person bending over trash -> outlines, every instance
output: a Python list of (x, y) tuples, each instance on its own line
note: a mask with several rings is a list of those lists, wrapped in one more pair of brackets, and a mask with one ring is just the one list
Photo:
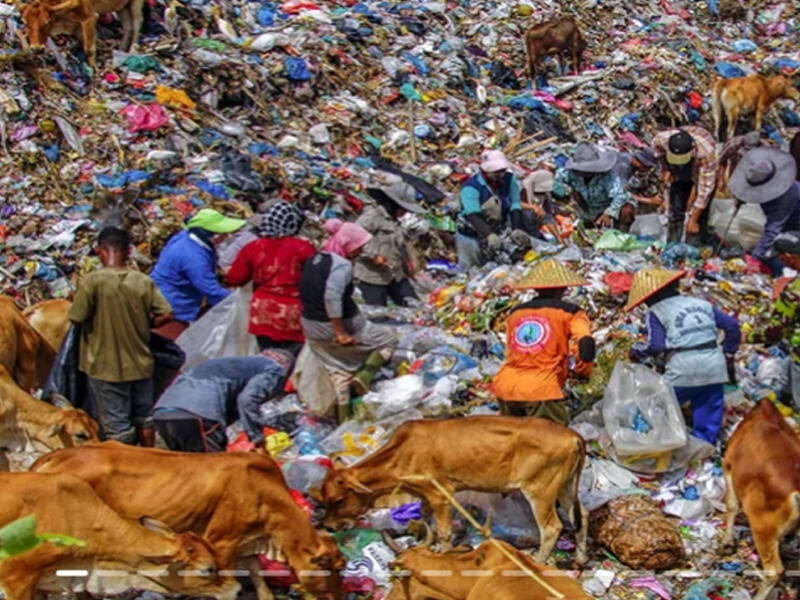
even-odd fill
[(281, 201), (271, 206), (260, 221), (259, 233), (261, 237), (244, 246), (235, 259), (227, 275), (227, 283), (232, 286), (242, 286), (252, 281), (254, 286), (250, 307), (248, 331), (256, 337), (260, 349), (275, 348), (284, 348), (297, 355), (305, 342), (300, 321), (302, 309), (299, 290), (299, 282), (304, 264), (316, 251), (309, 242), (297, 237), (305, 218), (304, 213), (295, 205)]
[(492, 382), (494, 391), (499, 400), (501, 413), (506, 415), (543, 417), (567, 425), (570, 419), (570, 403), (565, 397), (563, 389), (567, 379), (570, 359), (574, 354), (570, 344), (578, 345), (573, 372), (585, 377), (590, 375), (595, 352), (595, 344), (590, 332), (590, 323), (586, 314), (577, 306), (561, 299), (567, 287), (585, 285), (586, 281), (553, 259), (548, 259), (536, 263), (530, 273), (517, 285), (517, 289), (533, 289), (539, 293), (536, 298), (515, 308), (507, 320), (506, 360)]
[[(800, 278), (794, 276), (782, 290), (775, 301), (767, 327), (762, 330), (747, 332), (743, 339), (747, 343), (771, 345), (782, 345), (789, 352), (788, 371), (789, 394), (796, 408), (800, 406)], [(775, 239), (773, 246), (781, 262), (793, 270), (800, 272), (800, 231), (780, 233)]]
[(532, 172), (523, 180), (522, 198), (521, 205), (523, 210), (522, 217), (524, 230), (532, 237), (541, 240), (545, 240), (545, 233), (560, 242), (568, 237), (568, 233), (560, 229), (552, 196), (554, 184), (554, 175), (547, 170), (541, 169)]
[(462, 186), (460, 192), (460, 209), (456, 239), (459, 267), (464, 270), (481, 265), (491, 258), (491, 254), (500, 250), (503, 244), (500, 235), (510, 227), (512, 231), (512, 238), (517, 245), (530, 244), (528, 236), (523, 229), (520, 184), (511, 169), (512, 165), (500, 150), (486, 150), (481, 155), (479, 171), (468, 179)]
[(416, 201), (416, 193), (413, 187), (398, 177), (398, 181), (382, 187), (369, 187), (366, 191), (375, 200), (376, 204), (365, 208), (357, 223), (372, 235), (372, 239), (367, 244), (355, 264), (355, 277), (359, 282), (359, 287), (366, 303), (372, 305), (386, 306), (389, 298), (399, 306), (405, 306), (409, 300), (419, 300), (409, 280), (409, 274), (413, 272), (408, 263), (409, 259), (404, 232), (399, 220), (406, 212), (419, 213), (425, 212)]
[[(716, 308), (709, 302), (699, 298), (684, 296), (679, 293), (679, 279), (685, 276), (685, 272), (660, 269), (643, 269), (635, 273), (625, 309), (629, 311), (644, 302), (648, 308), (645, 318), (648, 342), (638, 342), (630, 351), (631, 360), (639, 361), (649, 356), (663, 355), (666, 359), (664, 378), (673, 387), (679, 403), (691, 405), (693, 435), (714, 445), (722, 427), (724, 412), (724, 382), (735, 382), (734, 357), (739, 348), (740, 330), (737, 320)], [(721, 349), (717, 341), (720, 328), (725, 334)]]
[(569, 198), (576, 203), (579, 217), (584, 227), (615, 227), (624, 231), (628, 230), (635, 217), (636, 209), (636, 202), (626, 190), (621, 179), (614, 170), (617, 159), (617, 152), (610, 149), (601, 149), (588, 142), (581, 142), (576, 145), (574, 153), (563, 168), (556, 171), (555, 192), (560, 197), (568, 196), (565, 188), (569, 188)]
[(729, 181), (729, 188), (738, 201), (759, 204), (766, 217), (763, 233), (757, 245), (745, 259), (752, 271), (778, 275), (783, 267), (773, 251), (773, 240), (782, 232), (800, 230), (800, 184), (795, 180), (796, 174), (795, 159), (789, 154), (773, 148), (756, 148), (745, 153)]
[(350, 386), (357, 395), (362, 395), (368, 391), (372, 380), (379, 370), (391, 357), (398, 340), (390, 328), (377, 325), (365, 319), (352, 297), (354, 289), (352, 264), (373, 237), (361, 225), (330, 219), (324, 226), (331, 235), (323, 250), (305, 262), (300, 282), (300, 294), (302, 305), (301, 323), (308, 348), (320, 361), (328, 373), (336, 395), (338, 419), (340, 423), (352, 416), (350, 401)]
[(154, 361), (149, 345), (151, 327), (158, 327), (172, 318), (172, 308), (148, 275), (126, 267), (131, 248), (130, 237), (126, 231), (109, 226), (100, 232), (97, 241), (97, 250), (104, 268), (89, 274), (82, 280), (68, 314), (69, 320), (81, 326), (79, 368), (88, 376), (90, 390), (97, 406), (102, 432), (105, 438), (131, 444), (138, 442), (144, 446), (154, 446), (155, 434), (150, 418), (154, 397)]
[(659, 162), (651, 148), (644, 148), (632, 154), (625, 152), (618, 152), (614, 170), (620, 178), (625, 189), (637, 203), (636, 212), (640, 214), (650, 212), (656, 212), (664, 202), (661, 196), (661, 183), (659, 177)]
[(258, 446), (263, 444), (264, 436), (259, 409), (262, 404), (276, 398), (282, 393), (285, 383), (293, 368), (294, 356), (288, 350), (266, 349), (260, 355), (221, 358), (209, 360), (196, 365), (183, 372), (164, 392), (153, 410), (153, 418), (160, 435), (171, 450), (187, 452), (223, 452), (229, 444), (225, 428), (239, 419), (250, 442)]
[(202, 209), (185, 224), (186, 229), (174, 235), (163, 249), (151, 274), (153, 280), (173, 307), (175, 314), (174, 320), (156, 331), (173, 341), (199, 316), (204, 299), (212, 307), (226, 298), (230, 292), (220, 285), (216, 277), (217, 257), (215, 246), (226, 235), (241, 229), (246, 224), (245, 220), (227, 218), (214, 209)]
[(729, 177), (735, 170), (745, 153), (750, 150), (764, 145), (760, 132), (752, 131), (746, 134), (735, 136), (728, 140), (723, 146), (719, 154), (718, 163), (719, 161), (717, 184), (717, 190), (724, 190), (728, 184)]
[(708, 228), (709, 208), (715, 193), (718, 168), (716, 153), (716, 143), (711, 133), (701, 127), (687, 126), (680, 129), (673, 129), (656, 134), (652, 144), (655, 154), (662, 162), (663, 181), (669, 185), (668, 242), (680, 242), (685, 231), (687, 243), (706, 244), (711, 242)]

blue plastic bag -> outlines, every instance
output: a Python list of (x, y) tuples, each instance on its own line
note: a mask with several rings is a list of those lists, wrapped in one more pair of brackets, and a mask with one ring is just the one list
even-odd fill
[(284, 66), (288, 79), (297, 82), (301, 82), (311, 80), (312, 76), (309, 70), (305, 59), (298, 57), (290, 57), (285, 59)]
[(745, 71), (736, 65), (726, 62), (719, 62), (713, 67), (721, 77), (726, 78), (731, 78), (742, 77), (746, 75)]
[(758, 47), (755, 43), (750, 40), (744, 39), (740, 39), (733, 42), (732, 46), (735, 51), (739, 53), (745, 53), (755, 51)]
[(528, 95), (521, 95), (513, 97), (509, 100), (508, 105), (511, 109), (520, 110), (526, 109), (531, 110), (543, 110), (545, 106), (541, 100), (532, 97)]

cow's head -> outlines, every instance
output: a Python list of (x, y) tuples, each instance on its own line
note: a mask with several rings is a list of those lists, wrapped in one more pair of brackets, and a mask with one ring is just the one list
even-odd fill
[(99, 442), (99, 426), (87, 413), (80, 409), (75, 409), (63, 396), (54, 395), (52, 399), (53, 405), (61, 410), (57, 415), (57, 420), (46, 438), (48, 442), (53, 441), (52, 448), (62, 448), (79, 446), (90, 443)]
[(769, 79), (769, 86), (772, 93), (773, 97), (782, 97), (796, 101), (800, 101), (800, 93), (794, 85), (793, 80), (788, 76), (782, 74), (778, 74)]
[(344, 521), (355, 519), (366, 511), (370, 507), (375, 493), (362, 483), (346, 469), (332, 469), (326, 474), (318, 494), (318, 499), (326, 509), (325, 525), (334, 528), (340, 528)]
[(21, 8), (21, 13), (27, 36), (30, 45), (34, 48), (42, 48), (48, 38), (53, 26), (53, 13), (49, 5), (39, 0), (34, 0)]
[(164, 591), (199, 597), (213, 597), (229, 600), (235, 599), (241, 586), (232, 578), (220, 576), (218, 572), (218, 560), (214, 550), (202, 537), (190, 532), (176, 534), (165, 524), (145, 516), (140, 521), (144, 527), (173, 541), (177, 547), (174, 553), (168, 557), (155, 558), (156, 562), (161, 562), (165, 570), (149, 579)]
[(343, 600), (346, 595), (341, 578), (341, 572), (346, 566), (346, 561), (333, 538), (326, 534), (321, 534), (318, 539), (320, 543), (314, 548), (306, 549), (305, 553), (308, 559), (300, 570), (299, 579), (305, 590), (315, 598), (325, 600)]

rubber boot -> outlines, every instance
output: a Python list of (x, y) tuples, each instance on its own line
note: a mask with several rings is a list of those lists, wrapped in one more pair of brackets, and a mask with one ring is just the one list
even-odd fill
[(372, 352), (367, 358), (357, 373), (353, 377), (351, 386), (356, 396), (361, 396), (370, 391), (370, 384), (379, 370), (388, 361), (378, 352)]
[(336, 406), (336, 416), (338, 424), (342, 424), (353, 416), (350, 400), (350, 392), (351, 376), (349, 373), (341, 371), (334, 371), (330, 373), (330, 379), (334, 390)]
[(138, 441), (140, 446), (145, 447), (155, 447), (156, 431), (155, 427), (144, 427), (140, 428), (137, 428), (137, 432), (136, 430)]

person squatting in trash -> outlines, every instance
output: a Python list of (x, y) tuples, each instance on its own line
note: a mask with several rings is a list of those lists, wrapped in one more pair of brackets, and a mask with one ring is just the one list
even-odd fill
[(413, 273), (404, 232), (399, 220), (406, 212), (417, 213), (425, 212), (416, 201), (416, 193), (413, 187), (398, 177), (396, 181), (381, 187), (369, 187), (366, 191), (376, 203), (365, 208), (357, 223), (372, 235), (372, 239), (366, 244), (354, 267), (354, 276), (359, 282), (359, 288), (367, 305), (386, 306), (389, 298), (398, 306), (407, 306), (407, 301), (419, 300), (408, 277)]
[(127, 267), (131, 243), (127, 231), (107, 226), (99, 233), (96, 250), (103, 265), (102, 269), (92, 272), (81, 281), (68, 314), (69, 321), (80, 325), (79, 369), (88, 375), (90, 391), (97, 407), (103, 437), (129, 444), (154, 445), (155, 435), (150, 416), (154, 400), (154, 361), (149, 345), (151, 327), (158, 327), (172, 318), (172, 308), (151, 279), (145, 274)]
[(221, 358), (204, 361), (184, 371), (165, 391), (153, 409), (153, 418), (160, 435), (171, 450), (187, 452), (224, 452), (229, 442), (225, 428), (239, 419), (250, 442), (258, 446), (264, 443), (263, 427), (259, 410), (261, 405), (280, 396), (294, 365), (294, 355), (287, 350), (267, 349), (259, 355)]
[(506, 359), (493, 381), (494, 391), (499, 400), (501, 413), (506, 415), (543, 417), (567, 425), (570, 419), (570, 401), (566, 399), (563, 389), (568, 376), (570, 359), (574, 358), (573, 372), (584, 377), (590, 376), (595, 354), (595, 344), (591, 335), (589, 318), (579, 307), (562, 299), (567, 287), (585, 285), (586, 281), (553, 259), (539, 261), (527, 276), (520, 281), (517, 288), (537, 290), (536, 298), (517, 307), (510, 314), (507, 321)]
[(248, 331), (256, 337), (260, 349), (273, 348), (284, 348), (297, 355), (302, 347), (304, 338), (300, 320), (302, 309), (300, 298), (299, 283), (304, 264), (316, 251), (309, 242), (297, 237), (305, 218), (303, 212), (296, 205), (281, 201), (272, 205), (262, 217), (259, 229), (260, 238), (245, 245), (235, 259), (227, 275), (227, 284), (238, 288), (252, 281), (255, 288), (251, 299)]
[(184, 224), (186, 229), (172, 236), (162, 251), (151, 274), (152, 278), (174, 309), (174, 320), (161, 328), (156, 332), (172, 340), (176, 339), (200, 314), (204, 299), (211, 308), (226, 298), (231, 293), (221, 285), (216, 277), (217, 257), (215, 246), (223, 240), (224, 236), (240, 229), (246, 224), (245, 220), (229, 218), (212, 209), (202, 209)]
[(758, 204), (766, 217), (763, 233), (757, 245), (745, 259), (751, 271), (777, 275), (781, 272), (783, 267), (773, 248), (773, 241), (782, 232), (800, 230), (800, 184), (796, 180), (796, 166), (794, 158), (789, 154), (773, 148), (756, 148), (745, 153), (730, 178), (729, 187), (732, 193), (738, 201)]
[(658, 211), (663, 202), (659, 169), (660, 165), (652, 149), (648, 147), (639, 150), (632, 154), (628, 152), (618, 152), (614, 169), (623, 184), (624, 188), (636, 202), (636, 214), (650, 214)]
[(539, 240), (546, 240), (547, 235), (561, 243), (569, 237), (570, 230), (566, 227), (562, 228), (552, 196), (554, 184), (554, 175), (547, 170), (542, 169), (531, 172), (522, 182), (522, 198), (521, 203), (523, 228), (528, 235)]
[[(795, 407), (800, 407), (800, 278), (794, 276), (783, 288), (775, 301), (767, 326), (761, 330), (748, 331), (744, 337), (746, 343), (784, 346), (789, 355), (787, 364), (788, 374), (788, 395), (793, 401)], [(800, 231), (780, 233), (775, 239), (773, 246), (781, 262), (791, 269), (800, 272)]]
[(554, 193), (561, 198), (567, 197), (574, 202), (582, 225), (587, 228), (602, 227), (615, 227), (624, 231), (628, 230), (635, 217), (636, 211), (636, 202), (626, 190), (614, 167), (617, 161), (617, 152), (611, 149), (601, 149), (588, 142), (580, 142), (576, 146), (573, 156), (567, 162), (563, 168), (557, 170), (555, 180)]
[(508, 229), (512, 228), (512, 238), (517, 245), (530, 245), (530, 239), (523, 229), (520, 186), (516, 176), (512, 171), (512, 165), (500, 150), (486, 150), (481, 154), (479, 171), (470, 177), (462, 186), (459, 193), (460, 207), (456, 237), (456, 248), (458, 256), (459, 267), (464, 270), (481, 265), (491, 259), (492, 253), (498, 252), (502, 247), (501, 234)]
[(354, 287), (352, 261), (356, 260), (373, 236), (358, 224), (331, 219), (324, 226), (331, 235), (324, 248), (305, 263), (300, 282), (300, 294), (302, 305), (301, 323), (308, 348), (325, 367), (335, 391), (337, 417), (340, 423), (352, 416), (350, 400), (350, 387), (358, 396), (368, 392), (372, 380), (379, 370), (392, 356), (397, 340), (392, 329), (377, 325), (364, 318), (353, 298)]
[[(691, 406), (693, 435), (712, 444), (716, 442), (723, 423), (724, 409), (724, 384), (729, 381), (735, 382), (734, 357), (739, 348), (741, 334), (738, 320), (714, 307), (710, 302), (699, 298), (684, 296), (679, 293), (679, 280), (685, 276), (685, 272), (660, 269), (643, 269), (635, 273), (625, 309), (629, 311), (644, 302), (648, 308), (645, 318), (648, 342), (637, 342), (630, 351), (630, 359), (638, 361), (650, 356), (665, 356), (664, 378), (674, 389), (679, 404)], [(721, 349), (718, 343), (718, 330), (725, 331)]]
[(716, 143), (711, 133), (699, 126), (686, 126), (680, 129), (673, 129), (656, 134), (652, 146), (655, 155), (662, 161), (662, 172), (664, 183), (669, 183), (668, 242), (680, 242), (685, 234), (686, 242), (695, 245), (712, 243), (708, 225), (710, 208), (716, 189), (718, 166), (716, 151)]

